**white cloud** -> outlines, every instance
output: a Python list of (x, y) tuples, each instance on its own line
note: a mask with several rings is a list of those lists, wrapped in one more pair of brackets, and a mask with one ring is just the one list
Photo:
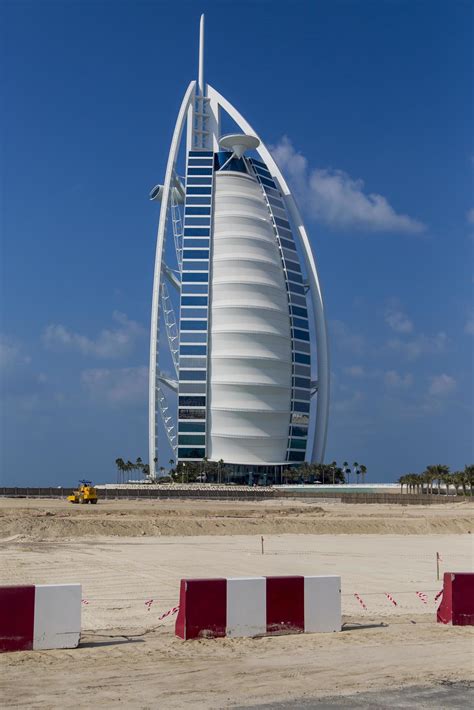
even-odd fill
[(467, 320), (464, 328), (464, 332), (469, 335), (474, 335), (474, 312)]
[(0, 333), (0, 370), (4, 370), (12, 368), (18, 365), (30, 363), (31, 358), (23, 353), (21, 345), (14, 339)]
[(466, 214), (466, 218), (469, 224), (474, 224), (474, 208), (470, 208)]
[(435, 396), (445, 396), (451, 394), (455, 390), (457, 385), (456, 380), (452, 377), (446, 374), (442, 374), (431, 378), (431, 383), (428, 391), (430, 395)]
[(15, 363), (17, 359), (18, 355), (18, 347), (4, 336), (2, 336), (0, 340), (0, 367), (3, 369)]
[(413, 376), (409, 373), (402, 375), (395, 370), (391, 370), (384, 373), (384, 382), (387, 387), (397, 389), (402, 389), (410, 387), (413, 383)]
[(51, 324), (46, 327), (41, 338), (46, 348), (53, 350), (62, 350), (66, 349), (73, 350), (82, 354), (97, 357), (102, 359), (111, 358), (118, 358), (130, 353), (137, 339), (143, 336), (146, 332), (142, 325), (128, 318), (125, 314), (115, 311), (112, 319), (118, 324), (115, 328), (102, 330), (95, 339), (69, 330), (61, 324)]
[(391, 339), (387, 342), (386, 349), (396, 352), (410, 360), (414, 360), (425, 354), (434, 354), (444, 352), (447, 346), (448, 341), (447, 334), (441, 331), (434, 336), (427, 336), (423, 334), (408, 340), (401, 340), (397, 338)]
[(94, 399), (104, 401), (110, 404), (126, 404), (141, 403), (146, 401), (148, 390), (148, 381), (149, 369), (143, 365), (138, 367), (122, 368), (113, 369), (101, 368), (84, 370), (81, 374), (81, 382), (85, 388)]
[(365, 376), (365, 371), (363, 367), (358, 365), (355, 365), (343, 368), (343, 371), (348, 375), (355, 378), (360, 378)]
[(349, 350), (360, 355), (365, 351), (366, 347), (365, 339), (362, 335), (352, 332), (348, 326), (343, 322), (339, 320), (333, 320), (329, 322), (330, 339), (337, 343), (341, 347)]
[(395, 308), (388, 308), (385, 313), (385, 321), (393, 331), (400, 333), (411, 333), (413, 330), (413, 323), (402, 311)]
[(365, 397), (363, 393), (359, 391), (355, 391), (348, 397), (344, 399), (336, 399), (332, 406), (333, 411), (340, 413), (348, 413), (359, 412), (362, 410), (363, 404)]
[(309, 169), (307, 159), (295, 150), (290, 140), (285, 135), (271, 151), (277, 163), (289, 176), (304, 208), (313, 218), (336, 229), (362, 229), (381, 232), (400, 232), (414, 234), (423, 232), (426, 228), (423, 223), (406, 215), (397, 213), (384, 196), (374, 193), (365, 193), (363, 180), (353, 178), (341, 170), (325, 169)]

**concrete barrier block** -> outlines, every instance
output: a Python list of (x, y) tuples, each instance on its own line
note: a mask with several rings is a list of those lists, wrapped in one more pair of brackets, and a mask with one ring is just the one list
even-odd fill
[(227, 580), (223, 578), (215, 579), (197, 579), (181, 580), (179, 611), (176, 621), (175, 630), (176, 635), (184, 639), (204, 637), (222, 637), (226, 635), (226, 602)]
[(474, 625), (474, 573), (457, 573), (445, 572), (443, 579), (443, 594), (441, 602), (437, 612), (437, 621), (441, 623), (457, 625)]
[(305, 632), (329, 632), (340, 631), (342, 622), (341, 611), (341, 578), (338, 576), (308, 576), (304, 578), (304, 616), (305, 624), (304, 628)]
[(0, 587), (0, 652), (33, 650), (34, 611), (35, 607), (35, 588), (32, 584), (28, 586), (8, 586)]
[(304, 576), (280, 576), (278, 577), (266, 577), (267, 605), (267, 633), (295, 633), (304, 632), (304, 613), (305, 609), (304, 602)]
[(81, 584), (72, 584), (68, 585), (36, 585), (33, 650), (42, 650), (58, 648), (73, 648), (78, 646), (80, 638), (81, 624)]
[(227, 637), (245, 637), (265, 634), (267, 629), (266, 616), (266, 577), (255, 577), (251, 578), (227, 578)]

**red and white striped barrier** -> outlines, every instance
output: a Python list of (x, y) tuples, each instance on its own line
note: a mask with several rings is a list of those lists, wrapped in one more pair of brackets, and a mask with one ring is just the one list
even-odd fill
[(164, 619), (177, 613), (179, 609), (179, 606), (176, 606), (165, 612), (158, 617), (158, 621), (160, 621)]
[(81, 623), (81, 584), (70, 585), (51, 585), (5, 586), (0, 587), (0, 652), (26, 650), (42, 650), (58, 648), (73, 648), (79, 646)]
[(426, 593), (417, 591), (416, 594), (416, 596), (420, 599), (423, 604), (427, 605), (428, 603), (428, 596)]
[(354, 593), (354, 596), (358, 601), (359, 602), (363, 609), (367, 611), (367, 607), (365, 603), (358, 593)]
[(341, 630), (341, 581), (339, 576), (321, 577), (286, 576), (274, 577), (199, 579), (181, 580), (179, 610), (175, 627), (175, 634), (184, 639), (203, 637), (238, 637), (280, 633), (328, 632)]
[(391, 594), (387, 593), (385, 593), (386, 598), (395, 606), (397, 606), (397, 603)]

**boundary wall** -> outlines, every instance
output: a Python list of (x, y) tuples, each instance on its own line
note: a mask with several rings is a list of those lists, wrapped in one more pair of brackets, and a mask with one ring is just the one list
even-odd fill
[[(262, 489), (250, 487), (246, 490), (236, 490), (231, 486), (217, 489), (183, 488), (163, 488), (159, 486), (145, 485), (141, 488), (105, 488), (97, 487), (99, 500), (118, 499), (186, 499), (254, 501), (285, 498), (292, 499), (328, 500), (351, 504), (388, 504), (423, 505), (453, 503), (460, 503), (472, 499), (467, 496), (460, 496), (429, 494), (418, 495), (414, 494), (378, 493), (367, 493), (347, 492), (335, 489), (331, 492), (303, 489), (299, 491), (284, 491), (277, 489)], [(36, 487), (0, 487), (0, 497), (23, 498), (65, 498), (73, 492), (74, 488)]]

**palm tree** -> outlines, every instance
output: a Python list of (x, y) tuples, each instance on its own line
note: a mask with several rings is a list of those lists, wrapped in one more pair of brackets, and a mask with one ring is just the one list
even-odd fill
[(406, 483), (406, 476), (402, 475), (403, 476), (400, 476), (397, 482), (398, 483), (400, 484), (400, 493), (403, 494), (403, 487)]
[(441, 476), (441, 479), (445, 486), (446, 492), (446, 496), (449, 496), (450, 487), (453, 482), (453, 477), (451, 473), (446, 473)]
[(350, 470), (348, 467), (349, 465), (347, 461), (344, 461), (342, 465), (343, 472), (346, 476), (347, 474), (347, 481), (349, 484), (350, 480)]
[(359, 480), (360, 471), (358, 462), (354, 462), (353, 465), (353, 470), (356, 476), (356, 480), (358, 484)]
[(432, 495), (433, 491), (433, 482), (436, 478), (436, 471), (434, 470), (435, 466), (428, 466), (425, 470), (422, 475), (425, 483), (427, 484), (427, 493)]
[(460, 485), (462, 485), (463, 480), (464, 476), (464, 471), (455, 471), (452, 475), (453, 485), (456, 492), (456, 496), (460, 495), (459, 494), (458, 490)]
[(437, 487), (438, 495), (440, 495), (441, 487), (441, 480), (444, 475), (449, 473), (449, 467), (441, 464), (431, 465), (427, 466), (425, 474), (428, 474), (428, 483), (431, 484), (431, 493), (433, 493), (433, 481), (437, 480)]
[(416, 492), (419, 496), (420, 492), (420, 488), (422, 484), (422, 478), (420, 474), (413, 474), (413, 479)]
[(364, 485), (365, 481), (365, 476), (367, 472), (367, 467), (363, 464), (359, 466), (360, 472), (362, 476), (362, 482)]
[(209, 460), (207, 456), (204, 456), (201, 463), (200, 468), (199, 475), (200, 473), (200, 478), (202, 478), (202, 474), (205, 473), (207, 465), (207, 464)]
[(332, 484), (335, 485), (335, 475), (337, 466), (337, 462), (336, 461), (332, 461), (330, 465), (330, 467), (332, 471)]
[(218, 482), (220, 482), (222, 469), (224, 465), (224, 460), (221, 458), (218, 462)]
[(469, 485), (470, 492), (470, 496), (473, 496), (474, 476), (474, 464), (470, 464), (472, 465), (466, 465), (464, 470), (464, 474), (466, 477), (467, 481)]
[(120, 477), (124, 467), (124, 462), (122, 458), (118, 458), (114, 461), (117, 467), (117, 483), (120, 483)]
[(418, 493), (420, 483), (418, 474), (414, 473), (410, 476), (411, 487), (412, 489), (412, 493)]

